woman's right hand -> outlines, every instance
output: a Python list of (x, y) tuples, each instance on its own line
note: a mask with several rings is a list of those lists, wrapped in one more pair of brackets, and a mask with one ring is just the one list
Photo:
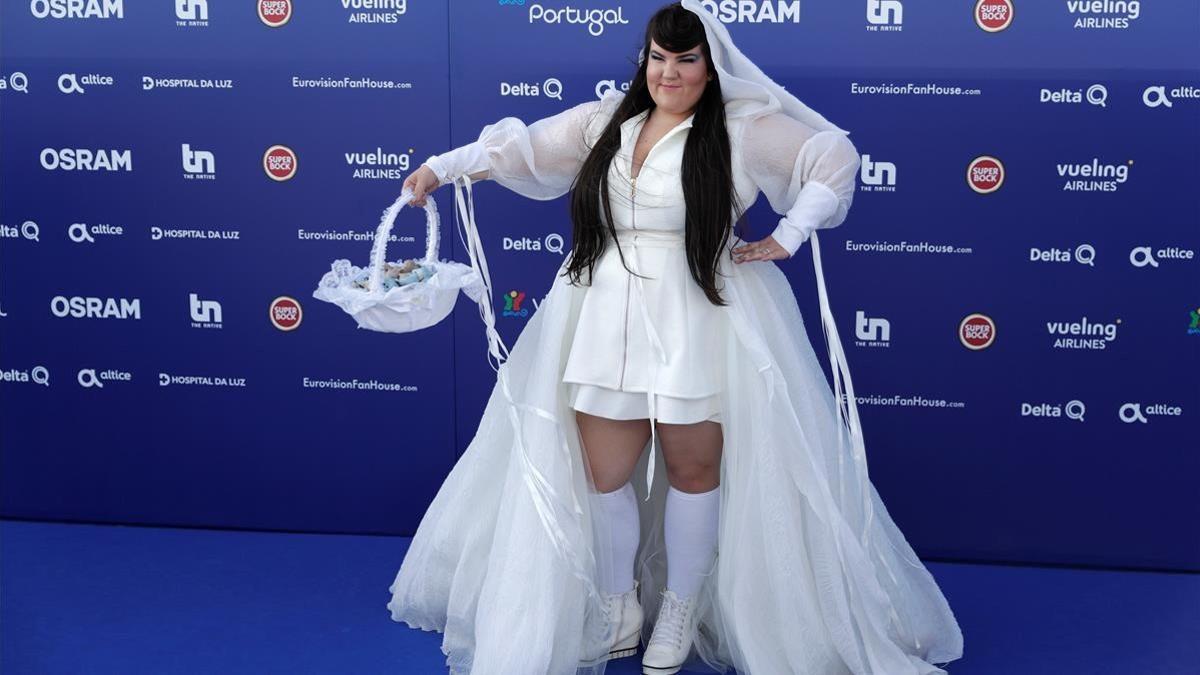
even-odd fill
[(436, 174), (427, 165), (423, 164), (405, 179), (401, 190), (411, 188), (414, 196), (410, 203), (415, 206), (424, 207), (426, 203), (426, 196), (440, 186), (440, 182)]

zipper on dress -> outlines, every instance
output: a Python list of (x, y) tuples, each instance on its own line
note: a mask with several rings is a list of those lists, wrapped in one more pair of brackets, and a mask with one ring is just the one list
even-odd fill
[[(622, 387), (626, 368), (627, 356), (628, 332), (628, 320), (630, 296), (631, 291), (630, 286), (633, 282), (632, 278), (627, 276), (627, 293), (625, 311), (625, 315), (623, 323), (623, 349), (622, 366), (619, 379), (618, 390)], [(634, 201), (636, 197), (636, 184), (637, 176), (631, 176), (632, 180), (631, 209), (631, 229), (636, 229)]]
[[(623, 384), (627, 361), (628, 325), (629, 304), (631, 291), (630, 285), (634, 282), (631, 275), (627, 277), (627, 293), (625, 315), (625, 321), (623, 327), (625, 345), (623, 351), (622, 366), (618, 386), (619, 390)], [(632, 174), (632, 160), (630, 167), (631, 171), (630, 175), (632, 184), (631, 202), (630, 206), (631, 212), (631, 229), (636, 230), (636, 188), (637, 176)], [(681, 125), (676, 125), (659, 139), (649, 150), (643, 160), (643, 169), (656, 148), (679, 129)]]

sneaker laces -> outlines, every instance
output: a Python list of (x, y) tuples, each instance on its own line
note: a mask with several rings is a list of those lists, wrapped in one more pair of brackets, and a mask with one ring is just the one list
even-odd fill
[(618, 594), (605, 594), (600, 604), (601, 613), (605, 621), (606, 628), (610, 627), (620, 617), (622, 608), (621, 596)]
[(615, 630), (614, 625), (624, 619), (625, 600), (627, 595), (632, 595), (633, 601), (637, 603), (637, 581), (631, 591), (623, 593), (604, 593), (599, 604), (601, 613), (607, 630)]
[(674, 594), (668, 595), (665, 589), (662, 593), (663, 600), (650, 643), (668, 643), (677, 649), (681, 647), (683, 643), (685, 624), (684, 618), (693, 599), (693, 595), (684, 600), (679, 602)]
[(603, 645), (606, 652), (609, 644), (615, 639), (617, 628), (623, 609), (620, 594), (604, 594), (598, 604), (602, 621), (598, 633), (593, 633), (588, 642), (597, 646)]

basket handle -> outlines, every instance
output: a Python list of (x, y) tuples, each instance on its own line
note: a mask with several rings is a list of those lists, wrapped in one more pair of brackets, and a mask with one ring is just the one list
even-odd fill
[[(375, 293), (381, 290), (383, 275), (386, 263), (387, 243), (399, 210), (410, 203), (415, 196), (410, 188), (405, 188), (397, 199), (384, 211), (376, 231), (370, 255), (370, 266), (369, 293)], [(431, 195), (427, 195), (424, 208), (426, 213), (426, 253), (424, 259), (425, 264), (438, 262), (439, 253), (440, 233), (439, 217), (435, 201)]]

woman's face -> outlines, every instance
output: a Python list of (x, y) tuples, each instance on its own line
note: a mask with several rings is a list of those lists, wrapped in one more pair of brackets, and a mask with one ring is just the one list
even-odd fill
[(706, 62), (700, 45), (682, 53), (668, 52), (651, 39), (646, 69), (647, 85), (655, 104), (665, 112), (681, 115), (688, 115), (701, 98), (709, 77)]

